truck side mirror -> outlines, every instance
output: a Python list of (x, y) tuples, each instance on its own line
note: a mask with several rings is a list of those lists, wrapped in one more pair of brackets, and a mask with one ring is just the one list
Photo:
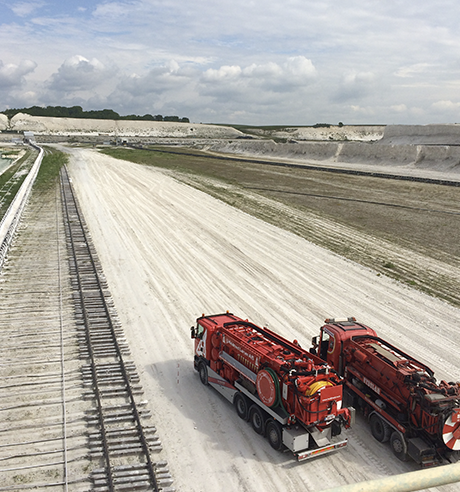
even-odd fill
[(318, 341), (318, 336), (314, 336), (316, 337), (312, 337), (311, 344), (312, 342), (312, 346), (309, 350), (309, 354), (310, 353), (314, 355), (317, 355)]
[(193, 325), (190, 330), (191, 330), (191, 338), (193, 339), (197, 338), (196, 337), (195, 327)]

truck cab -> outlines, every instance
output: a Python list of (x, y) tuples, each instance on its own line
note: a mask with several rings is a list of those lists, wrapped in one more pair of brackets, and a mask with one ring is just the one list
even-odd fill
[[(197, 319), (196, 326), (191, 326), (191, 338), (194, 339), (195, 351), (194, 357), (195, 363), (195, 367), (197, 367), (200, 360), (207, 360), (206, 364), (210, 364), (211, 359), (215, 361), (218, 359), (218, 351), (216, 347), (220, 344), (220, 340), (216, 335), (216, 331), (226, 323), (237, 321), (239, 318), (228, 312), (227, 313), (215, 315), (207, 316), (204, 315)], [(213, 365), (211, 361), (211, 366)]]
[(349, 317), (344, 320), (338, 320), (331, 318), (325, 320), (326, 325), (321, 326), (320, 335), (312, 338), (312, 347), (311, 352), (316, 353), (325, 361), (335, 368), (340, 377), (344, 375), (343, 347), (345, 341), (357, 335), (364, 335), (377, 336), (376, 332), (372, 329), (362, 324), (356, 322), (355, 317)]

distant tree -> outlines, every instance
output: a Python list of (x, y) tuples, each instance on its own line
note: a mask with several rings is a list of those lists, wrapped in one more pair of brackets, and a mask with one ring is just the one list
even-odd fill
[(343, 122), (339, 122), (338, 125), (339, 127), (343, 127)]
[(110, 109), (105, 109), (103, 110), (93, 110), (85, 112), (84, 113), (84, 117), (88, 118), (101, 119), (105, 119), (116, 120), (120, 119), (120, 115), (116, 112)]
[(96, 110), (84, 111), (81, 106), (64, 107), (60, 106), (47, 106), (45, 107), (33, 106), (28, 108), (14, 109), (7, 109), (2, 112), (10, 118), (19, 113), (24, 113), (33, 116), (58, 117), (81, 118), (99, 119), (120, 120), (133, 120), (156, 121), (169, 121), (189, 123), (189, 119), (185, 117), (181, 118), (177, 116), (166, 116), (146, 114), (142, 116), (132, 114), (125, 116), (121, 116), (116, 112), (111, 109)]
[(69, 109), (69, 117), (81, 117), (81, 116), (83, 113), (83, 108), (80, 106), (74, 106), (70, 108)]

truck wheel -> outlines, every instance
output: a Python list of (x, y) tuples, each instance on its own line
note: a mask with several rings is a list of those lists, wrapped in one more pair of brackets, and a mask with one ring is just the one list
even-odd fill
[(244, 420), (248, 420), (248, 403), (247, 399), (244, 395), (240, 393), (236, 393), (234, 399), (234, 405), (236, 409), (236, 411), (239, 417)]
[(407, 445), (406, 441), (404, 437), (401, 433), (397, 431), (393, 431), (390, 438), (390, 442), (391, 448), (396, 457), (402, 461), (406, 461), (410, 458), (407, 453)]
[(258, 435), (263, 435), (265, 431), (265, 418), (263, 411), (256, 405), (252, 405), (249, 410), (249, 419), (251, 423), (253, 429)]
[(266, 432), (267, 438), (272, 448), (278, 451), (282, 449), (283, 445), (282, 440), (282, 430), (279, 424), (273, 419), (268, 419), (266, 426)]
[(382, 443), (387, 442), (390, 438), (391, 433), (391, 429), (387, 422), (383, 420), (380, 416), (375, 413), (370, 416), (370, 425), (372, 434), (376, 440)]
[(208, 373), (206, 364), (204, 362), (200, 362), (198, 366), (198, 370), (201, 382), (205, 385), (208, 385)]

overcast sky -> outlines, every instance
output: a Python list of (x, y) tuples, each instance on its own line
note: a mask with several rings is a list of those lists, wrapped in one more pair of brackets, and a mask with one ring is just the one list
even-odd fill
[(460, 123), (460, 2), (443, 0), (315, 0), (125, 0), (115, 1), (81, 0), (48, 0), (26, 1), (0, 0), (0, 110), (38, 105), (82, 106), (84, 110), (109, 108), (123, 114), (173, 115), (190, 118), (191, 122), (309, 125), (317, 123), (372, 124), (403, 124)]

